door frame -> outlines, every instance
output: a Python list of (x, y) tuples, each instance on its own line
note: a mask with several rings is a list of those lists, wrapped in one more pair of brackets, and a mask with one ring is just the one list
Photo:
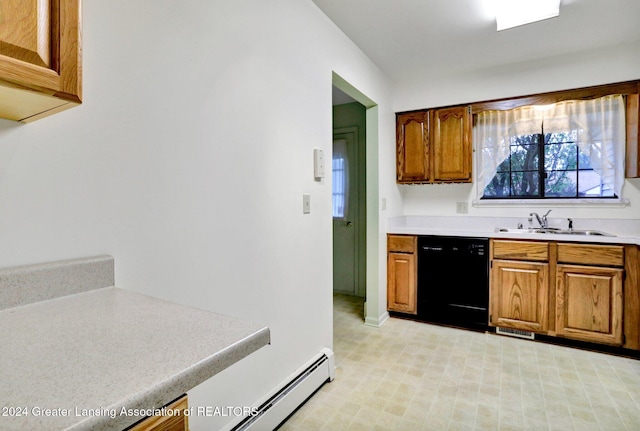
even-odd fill
[(377, 103), (368, 97), (335, 72), (332, 72), (332, 85), (338, 88), (366, 107), (366, 171), (365, 175), (366, 227), (366, 285), (365, 310), (365, 325), (379, 327), (390, 317), (386, 311), (386, 284), (384, 285), (385, 291), (381, 292), (381, 280), (386, 278), (386, 247), (384, 256), (380, 255), (381, 243), (385, 244), (385, 233), (380, 231), (379, 196), (379, 109)]

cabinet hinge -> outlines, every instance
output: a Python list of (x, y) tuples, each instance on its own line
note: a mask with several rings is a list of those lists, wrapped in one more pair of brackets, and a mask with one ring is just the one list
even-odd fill
[(626, 334), (623, 333), (622, 336), (622, 344), (623, 346), (626, 345)]
[(493, 261), (490, 261), (490, 268), (493, 268)]

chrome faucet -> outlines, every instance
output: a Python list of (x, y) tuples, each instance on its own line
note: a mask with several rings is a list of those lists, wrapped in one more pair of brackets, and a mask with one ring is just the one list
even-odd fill
[(535, 212), (530, 213), (530, 216), (535, 216), (541, 228), (545, 229), (548, 228), (548, 224), (547, 217), (551, 210), (549, 210), (542, 216), (540, 216)]

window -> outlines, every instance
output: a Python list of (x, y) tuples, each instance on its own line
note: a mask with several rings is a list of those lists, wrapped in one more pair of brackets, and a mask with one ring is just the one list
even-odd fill
[(347, 215), (348, 187), (348, 175), (347, 152), (347, 140), (336, 140), (333, 144), (332, 169), (332, 187), (333, 209), (333, 218), (346, 219)]
[(480, 144), (479, 161), (479, 198), (484, 199), (573, 199), (614, 198), (619, 197), (624, 178), (625, 108), (622, 96), (608, 96), (594, 100), (563, 102), (543, 107), (527, 106), (507, 111), (485, 111), (479, 113), (474, 131), (476, 142)]
[(591, 166), (590, 158), (577, 145), (577, 130), (560, 133), (544, 133), (509, 137), (509, 156), (497, 168), (496, 174), (484, 189), (483, 198), (487, 199), (512, 198), (557, 198), (616, 197), (611, 188), (606, 185), (599, 174)]

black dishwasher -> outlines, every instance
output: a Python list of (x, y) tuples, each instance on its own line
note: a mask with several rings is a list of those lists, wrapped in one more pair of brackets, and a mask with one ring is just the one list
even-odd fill
[(418, 236), (418, 278), (417, 301), (417, 318), (423, 321), (479, 330), (488, 330), (489, 270), (489, 238), (479, 238), (440, 236)]

